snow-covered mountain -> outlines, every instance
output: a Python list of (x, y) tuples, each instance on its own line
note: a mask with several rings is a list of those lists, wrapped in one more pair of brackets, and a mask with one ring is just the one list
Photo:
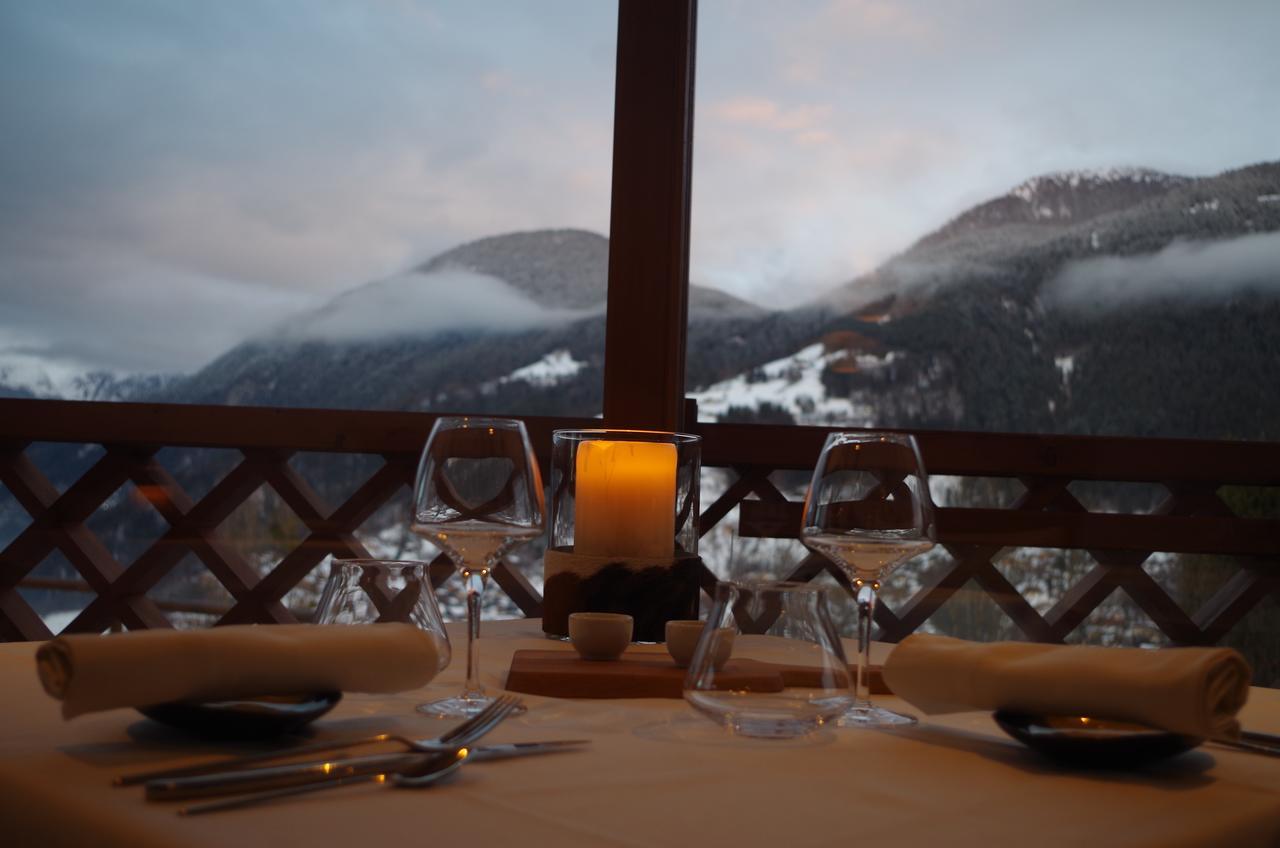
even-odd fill
[(45, 360), (29, 354), (7, 352), (0, 354), (0, 397), (21, 397), (99, 401), (123, 401), (153, 397), (159, 394), (170, 384), (179, 379), (179, 375), (139, 374), (120, 374), (103, 371), (86, 370), (80, 367)]
[(79, 375), (79, 370), (63, 367), (26, 354), (7, 352), (0, 356), (0, 397), (27, 397), (56, 398), (71, 397), (74, 390), (73, 383)]
[(1147, 199), (1192, 182), (1192, 178), (1143, 168), (1112, 168), (1110, 169), (1055, 172), (1030, 178), (1000, 197), (985, 202), (961, 214), (935, 232), (922, 239), (921, 243), (945, 241), (968, 232), (1016, 223), (1053, 224), (1077, 223), (1131, 207)]
[(779, 406), (798, 423), (831, 424), (830, 410), (848, 409), (851, 424), (869, 419), (891, 426), (1260, 439), (1280, 437), (1280, 401), (1272, 391), (1256, 400), (1259, 386), (1280, 384), (1280, 201), (1280, 163), (1267, 163), (1198, 179), (1140, 169), (1052, 174), (1028, 180), (1006, 194), (968, 210), (877, 269), (833, 291), (817, 305), (831, 316), (819, 333), (785, 355), (754, 363), (734, 378), (696, 386), (705, 410), (733, 408), (739, 421), (758, 409), (763, 420), (776, 420)]

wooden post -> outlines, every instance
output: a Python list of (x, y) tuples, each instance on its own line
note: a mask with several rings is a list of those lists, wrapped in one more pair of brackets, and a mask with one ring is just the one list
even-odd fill
[(694, 422), (683, 422), (688, 282), (689, 226), (696, 0), (619, 0), (609, 268), (604, 379), (604, 419), (608, 426), (675, 431)]

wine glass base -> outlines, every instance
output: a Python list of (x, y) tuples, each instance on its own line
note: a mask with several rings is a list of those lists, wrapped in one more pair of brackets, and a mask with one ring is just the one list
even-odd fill
[(817, 730), (821, 725), (813, 719), (796, 719), (756, 718), (748, 716), (738, 716), (729, 720), (726, 725), (732, 732), (738, 735), (755, 738), (780, 739), (792, 739), (804, 736)]
[[(421, 704), (415, 707), (417, 712), (437, 718), (469, 718), (479, 713), (496, 699), (490, 696), (469, 697), (461, 695)], [(511, 711), (510, 715), (517, 715), (523, 713), (526, 709), (522, 704)]]
[(915, 725), (919, 722), (915, 717), (898, 713), (885, 709), (868, 705), (854, 706), (837, 719), (836, 724), (841, 727), (872, 728), (897, 728)]

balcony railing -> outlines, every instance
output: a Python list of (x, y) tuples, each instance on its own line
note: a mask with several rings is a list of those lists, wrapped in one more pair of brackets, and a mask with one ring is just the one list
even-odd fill
[[(49, 628), (18, 590), (75, 589), (93, 596), (65, 629), (93, 633), (121, 624), (129, 629), (172, 626), (167, 613), (184, 610), (217, 615), (217, 623), (286, 622), (299, 618), (282, 603), (286, 595), (328, 556), (369, 556), (356, 531), (410, 484), (434, 414), (23, 400), (0, 400), (0, 481), (24, 512), (17, 532), (0, 553), (0, 640), (49, 639)], [(976, 584), (1031, 641), (1063, 641), (1117, 589), (1125, 593), (1174, 644), (1216, 643), (1266, 597), (1280, 595), (1280, 520), (1237, 516), (1220, 494), (1225, 486), (1280, 487), (1280, 444), (946, 432), (917, 432), (927, 468), (934, 477), (1005, 481), (1022, 492), (1006, 507), (943, 506), (938, 513), (940, 560), (905, 602), (876, 608), (881, 637), (894, 642), (920, 627), (962, 587)], [(703, 436), (703, 468), (727, 469), (731, 482), (714, 502), (703, 505), (699, 530), (705, 535), (738, 509), (740, 537), (794, 538), (799, 532), (799, 507), (775, 481), (775, 472), (810, 470), (827, 429), (701, 423), (689, 429)], [(274, 491), (306, 528), (265, 574), (249, 562), (221, 525), (264, 485)], [(1046, 610), (1041, 613), (995, 565), (1000, 553), (1019, 546), (1087, 551), (1093, 565)], [(1142, 566), (1152, 552), (1232, 556), (1238, 570), (1193, 610), (1185, 610)], [(168, 527), (139, 553), (122, 563), (88, 521), (118, 490), (130, 483)], [(291, 462), (295, 456), (363, 455), (374, 459), (373, 470), (338, 503), (327, 502)], [(198, 497), (188, 493), (156, 455), (166, 447), (222, 449), (235, 455), (229, 470)], [(1123, 513), (1090, 511), (1070, 488), (1076, 481), (1155, 484), (1165, 495), (1155, 510)], [(154, 600), (147, 594), (192, 554), (231, 597), (227, 606)], [(30, 454), (41, 443), (102, 446), (101, 454), (75, 480), (56, 487)], [(541, 596), (520, 570), (504, 562), (493, 571), (496, 582), (526, 616), (541, 615)], [(540, 461), (546, 466), (554, 428), (599, 425), (591, 419), (525, 418)], [(833, 564), (812, 553), (791, 569), (790, 579), (810, 580), (826, 571), (841, 580)], [(33, 570), (56, 551), (76, 570), (79, 579), (36, 577)], [(441, 556), (431, 566), (437, 584), (453, 571)], [(717, 578), (704, 566), (704, 588)]]

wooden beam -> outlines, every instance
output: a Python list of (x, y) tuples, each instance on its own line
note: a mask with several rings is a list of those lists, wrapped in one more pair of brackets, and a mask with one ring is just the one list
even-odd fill
[[(1029, 475), (1081, 480), (1228, 485), (1280, 486), (1280, 442), (1262, 442), (953, 431), (888, 430), (913, 433), (917, 439), (929, 474), (1020, 478)], [(691, 432), (703, 435), (703, 466), (729, 466), (748, 461), (778, 469), (812, 470), (828, 432), (860, 429), (748, 424), (705, 424), (691, 425)]]
[[(944, 544), (1041, 547), (1129, 551), (1270, 556), (1280, 552), (1280, 521), (1269, 519), (1228, 519), (1215, 517), (1053, 512), (961, 507), (947, 507), (936, 510), (938, 541)], [(801, 502), (772, 503), (744, 499), (739, 506), (740, 535), (755, 538), (798, 538), (803, 518)]]
[[(71, 401), (0, 398), (0, 468), (5, 468), (4, 458), (30, 441), (152, 446), (158, 444), (168, 446), (383, 454), (408, 453), (415, 464), (437, 417), (462, 413), (430, 413), (181, 404)], [(539, 461), (549, 460), (553, 429), (599, 427), (598, 418), (523, 417)]]
[[(430, 413), (11, 399), (0, 399), (0, 470), (10, 470), (20, 448), (33, 441), (152, 446), (277, 449), (342, 453), (407, 454), (406, 461), (415, 463), (438, 414)], [(1167, 486), (1220, 485), (1280, 486), (1280, 442), (1257, 442), (911, 430), (917, 436), (930, 474), (1021, 478), (1030, 477), (1159, 483)], [(686, 430), (703, 436), (702, 466), (762, 465), (775, 469), (811, 470), (827, 433), (835, 428), (685, 422)], [(545, 465), (550, 455), (552, 430), (563, 428), (589, 428), (600, 424), (598, 419), (523, 416), (539, 461)]]
[(683, 427), (688, 275), (690, 193), (694, 84), (693, 80), (696, 0), (619, 0), (609, 266), (604, 373), (604, 419), (609, 426), (677, 431)]

